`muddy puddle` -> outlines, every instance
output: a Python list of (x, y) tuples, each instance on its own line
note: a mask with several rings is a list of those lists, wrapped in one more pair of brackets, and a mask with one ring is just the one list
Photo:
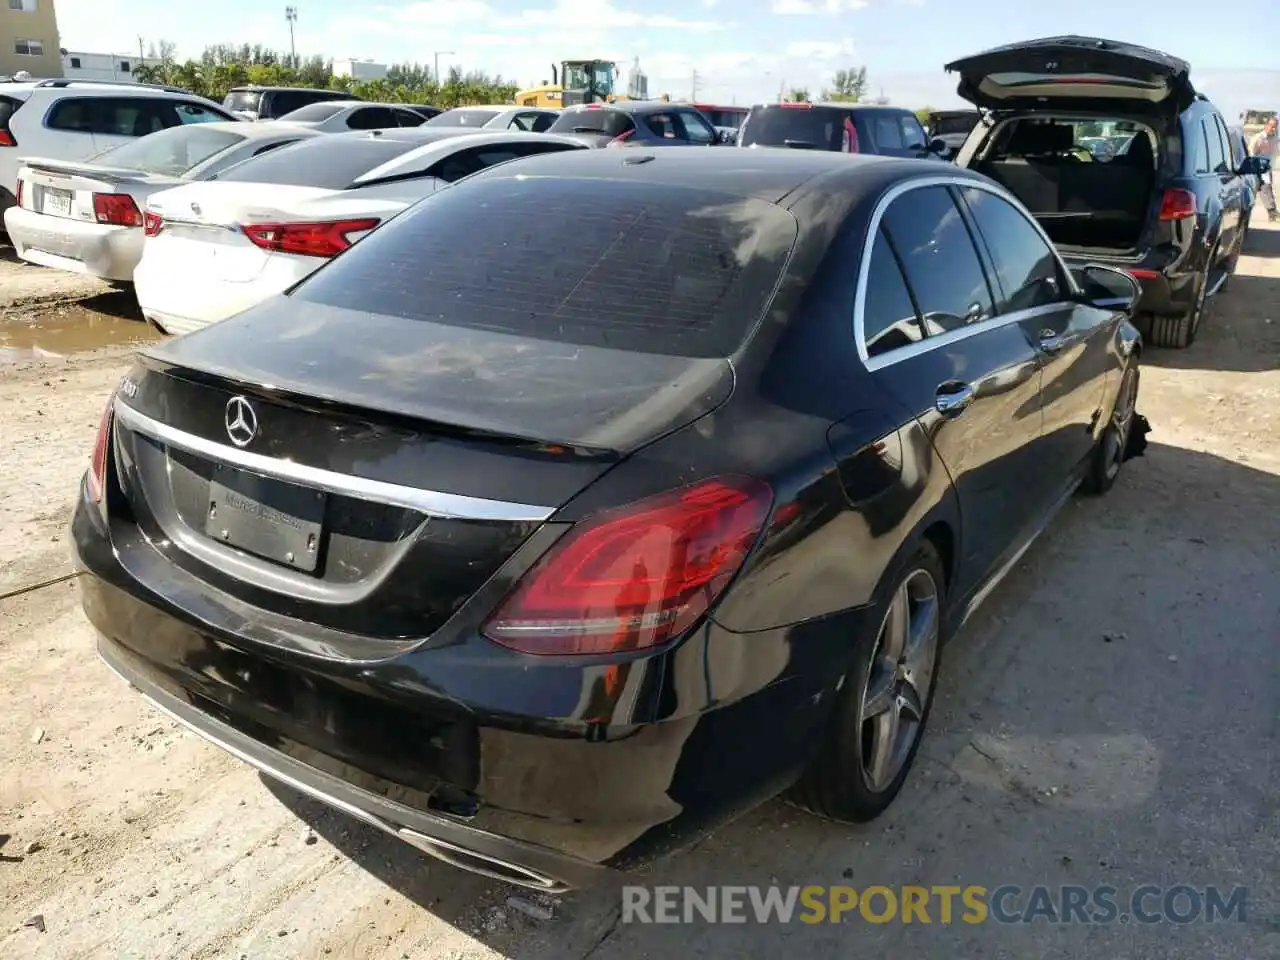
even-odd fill
[(0, 367), (25, 361), (69, 356), (106, 347), (147, 343), (159, 341), (163, 337), (143, 322), (103, 312), (82, 304), (56, 308), (30, 317), (0, 319)]

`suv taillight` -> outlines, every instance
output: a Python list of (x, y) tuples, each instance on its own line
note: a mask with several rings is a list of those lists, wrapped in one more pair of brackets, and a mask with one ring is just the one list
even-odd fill
[(1170, 188), (1165, 190), (1162, 199), (1159, 216), (1160, 221), (1175, 221), (1195, 217), (1197, 213), (1197, 202), (1194, 193), (1184, 189)]
[(90, 466), (87, 476), (88, 493), (92, 502), (100, 504), (105, 488), (107, 469), (107, 462), (111, 433), (115, 395), (114, 390), (106, 405), (101, 418), (92, 452)]
[(654, 647), (675, 638), (693, 626), (716, 601), (739, 570), (757, 538), (774, 499), (770, 487), (761, 481), (738, 477), (720, 477), (661, 494), (583, 521), (562, 537), (522, 579), (481, 628), (484, 634), (499, 644), (524, 653), (553, 655), (606, 654)]
[(16, 183), (16, 188), (15, 199), (17, 207), (21, 207), (23, 202), (24, 184), (24, 180), (20, 175)]
[(856, 127), (851, 117), (845, 116), (843, 123), (843, 136), (842, 141), (843, 152), (856, 154), (860, 152), (858, 136)]
[(17, 141), (9, 130), (0, 128), (0, 147), (17, 147)]
[(142, 215), (132, 197), (126, 194), (93, 193), (93, 209), (98, 223), (130, 227), (136, 227), (144, 225)]
[(163, 228), (164, 222), (163, 218), (159, 215), (148, 210), (144, 215), (144, 234), (148, 237), (153, 237), (159, 234)]

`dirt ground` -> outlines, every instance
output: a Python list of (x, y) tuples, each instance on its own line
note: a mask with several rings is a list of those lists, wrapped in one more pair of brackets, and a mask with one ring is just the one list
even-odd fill
[[(546, 900), (449, 868), (274, 784), (155, 713), (98, 662), (63, 542), (73, 492), (87, 460), (102, 403), (127, 366), (129, 343), (150, 338), (124, 293), (16, 263), (0, 249), (0, 842), (0, 958), (555, 958), (883, 956), (912, 952), (925, 958), (1259, 958), (1280, 956), (1280, 509), (1280, 234), (1256, 216), (1246, 253), (1191, 350), (1146, 353), (1140, 407), (1154, 425), (1147, 456), (1130, 463), (1110, 497), (1075, 500), (948, 650), (930, 733), (907, 789), (889, 814), (864, 829), (830, 825), (777, 802), (756, 810), (686, 853), (636, 875), (646, 885), (1032, 883), (1245, 885), (1250, 890), (1246, 923), (1076, 928), (1050, 925), (640, 926), (619, 923), (619, 892), (611, 888)], [(553, 910), (553, 919), (530, 919), (508, 896)]]

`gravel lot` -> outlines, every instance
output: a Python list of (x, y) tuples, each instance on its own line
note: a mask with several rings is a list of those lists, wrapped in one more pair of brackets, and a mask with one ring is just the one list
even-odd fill
[(1107, 957), (1257, 960), (1280, 952), (1280, 466), (1280, 233), (1257, 217), (1239, 273), (1213, 305), (1199, 342), (1187, 352), (1147, 351), (1140, 408), (1154, 425), (1146, 457), (1130, 463), (1109, 498), (1074, 501), (948, 651), (930, 734), (909, 785), (890, 815), (865, 829), (826, 824), (778, 802), (757, 810), (690, 850), (635, 877), (644, 884), (1015, 884), (1248, 886), (1247, 922), (1210, 925), (887, 925), (649, 926), (619, 923), (619, 892), (609, 889), (561, 897), (550, 920), (533, 920), (506, 902), (517, 891), (428, 861), (402, 845), (275, 785), (151, 711), (97, 661), (61, 537), (105, 397), (126, 368), (130, 341), (149, 338), (123, 292), (19, 264), (0, 249), (0, 756), (0, 957), (479, 958), (637, 960), (642, 957), (918, 956), (926, 960)]

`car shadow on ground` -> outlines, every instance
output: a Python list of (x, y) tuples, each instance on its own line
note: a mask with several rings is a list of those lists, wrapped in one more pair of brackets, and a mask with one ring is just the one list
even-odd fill
[[(1230, 278), (1226, 288), (1208, 302), (1196, 341), (1185, 350), (1147, 346), (1142, 359), (1144, 364), (1171, 369), (1264, 372), (1280, 368), (1280, 276), (1266, 277), (1239, 271)], [(1280, 259), (1280, 230), (1253, 229), (1247, 238), (1245, 255)]]
[[(1112, 884), (1129, 891), (1141, 882), (1245, 885), (1261, 900), (1274, 888), (1280, 841), (1263, 829), (1274, 813), (1271, 704), (1280, 674), (1265, 627), (1276, 622), (1280, 476), (1212, 455), (1152, 442), (1106, 498), (1075, 497), (962, 633), (948, 646), (929, 732), (906, 789), (888, 813), (872, 824), (853, 826), (822, 821), (779, 801), (766, 803), (680, 854), (628, 874), (625, 883), (704, 888), (722, 884), (888, 886), (950, 884)], [(1148, 957), (1207, 955), (1235, 939), (1269, 935), (1255, 924), (1160, 925), (1139, 930), (1122, 926), (1081, 930), (1050, 924), (968, 926), (953, 931), (918, 924), (648, 925), (621, 923), (618, 885), (566, 894), (549, 923), (534, 923), (513, 915), (476, 924), (473, 905), (529, 894), (434, 862), (395, 840), (283, 787), (270, 785), (282, 802), (359, 866), (448, 923), (468, 919), (465, 932), (516, 960), (559, 960), (570, 957), (848, 955), (853, 946), (878, 957), (909, 951), (929, 959), (950, 957), (961, 934), (971, 956), (1048, 956), (1070, 939), (1088, 953)], [(1261, 939), (1230, 949), (1233, 956), (1260, 955)]]

